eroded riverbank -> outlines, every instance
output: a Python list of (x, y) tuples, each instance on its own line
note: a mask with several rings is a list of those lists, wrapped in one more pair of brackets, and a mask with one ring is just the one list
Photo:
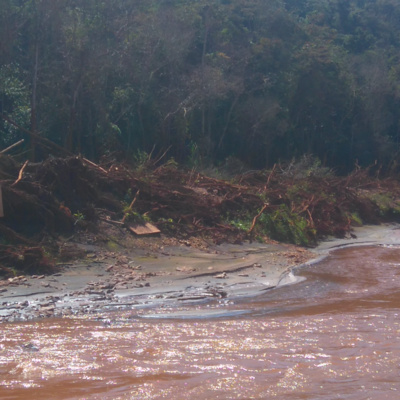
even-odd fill
[(3, 322), (30, 320), (41, 318), (73, 316), (95, 316), (105, 311), (115, 311), (153, 307), (163, 308), (175, 305), (190, 304), (216, 300), (224, 302), (241, 297), (257, 296), (270, 289), (290, 283), (300, 279), (292, 274), (293, 269), (326, 256), (333, 249), (346, 246), (374, 245), (378, 244), (395, 245), (400, 244), (400, 230), (398, 224), (357, 228), (352, 238), (327, 240), (311, 251), (293, 246), (274, 243), (267, 244), (247, 243), (240, 245), (210, 245), (199, 248), (194, 248), (185, 243), (166, 245), (159, 239), (147, 239), (148, 245), (117, 253), (94, 245), (84, 245), (86, 257), (77, 263), (60, 265), (58, 273), (48, 276), (20, 276), (0, 283), (0, 317)]
[(165, 246), (157, 239), (147, 239), (152, 244), (144, 249), (119, 252), (107, 251), (97, 246), (85, 246), (86, 257), (78, 263), (60, 265), (58, 273), (48, 276), (19, 276), (2, 282), (0, 289), (0, 318), (4, 321), (28, 320), (46, 317), (93, 315), (106, 310), (112, 311), (153, 306), (163, 306), (173, 303), (189, 303), (228, 298), (235, 296), (247, 296), (273, 288), (294, 278), (284, 273), (293, 265), (305, 262), (312, 256), (309, 252), (301, 248), (280, 244), (254, 244), (209, 246), (202, 248), (193, 248), (185, 244), (170, 246)]

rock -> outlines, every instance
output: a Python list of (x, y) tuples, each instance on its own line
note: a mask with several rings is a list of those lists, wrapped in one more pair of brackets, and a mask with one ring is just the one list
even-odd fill
[(26, 344), (22, 344), (24, 345), (20, 346), (23, 351), (30, 352), (38, 352), (39, 350), (39, 348), (33, 344), (32, 343), (28, 343)]

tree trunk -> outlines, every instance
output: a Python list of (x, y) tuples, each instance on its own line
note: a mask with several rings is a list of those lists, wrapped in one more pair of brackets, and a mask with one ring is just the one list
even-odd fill
[[(37, 88), (38, 72), (39, 48), (38, 43), (36, 40), (35, 49), (35, 54), (34, 67), (32, 81), (32, 85), (31, 108), (30, 131), (36, 134), (37, 132)], [(31, 158), (34, 163), (36, 156), (36, 140), (33, 138), (31, 138)]]

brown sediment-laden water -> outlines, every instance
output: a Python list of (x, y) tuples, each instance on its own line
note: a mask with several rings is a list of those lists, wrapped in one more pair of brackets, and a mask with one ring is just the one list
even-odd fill
[(256, 297), (238, 298), (220, 298), (200, 304), (134, 309), (102, 314), (90, 319), (80, 318), (49, 319), (22, 323), (3, 323), (0, 328), (0, 399), (37, 399), (67, 400), (89, 399), (192, 399), (343, 399), (347, 400), (384, 399), (398, 399), (400, 394), (400, 246), (378, 246), (341, 248), (323, 260), (295, 272), (305, 279), (300, 282), (262, 293)]

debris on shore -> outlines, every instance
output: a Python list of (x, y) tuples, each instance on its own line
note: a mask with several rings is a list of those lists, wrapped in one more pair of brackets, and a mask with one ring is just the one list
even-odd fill
[(310, 247), (327, 234), (342, 237), (351, 234), (352, 226), (364, 223), (374, 223), (395, 218), (400, 207), (399, 202), (400, 186), (395, 179), (372, 177), (368, 170), (357, 170), (345, 177), (338, 177), (329, 172), (310, 171), (301, 173), (276, 165), (272, 170), (252, 171), (229, 180), (211, 178), (193, 170), (180, 169), (172, 162), (150, 168), (134, 168), (111, 159), (96, 164), (82, 157), (50, 158), (40, 163), (18, 162), (11, 156), (0, 154), (1, 203), (3, 215), (0, 219), (0, 275), (6, 278), (26, 274), (47, 274), (57, 271), (55, 260), (67, 260), (82, 256), (69, 242), (83, 240), (89, 235), (92, 241), (105, 243), (112, 242), (108, 229), (117, 229), (130, 236), (135, 232), (162, 235), (186, 242), (191, 247), (197, 238), (214, 243), (240, 243), (245, 240), (271, 241), (276, 240)]

